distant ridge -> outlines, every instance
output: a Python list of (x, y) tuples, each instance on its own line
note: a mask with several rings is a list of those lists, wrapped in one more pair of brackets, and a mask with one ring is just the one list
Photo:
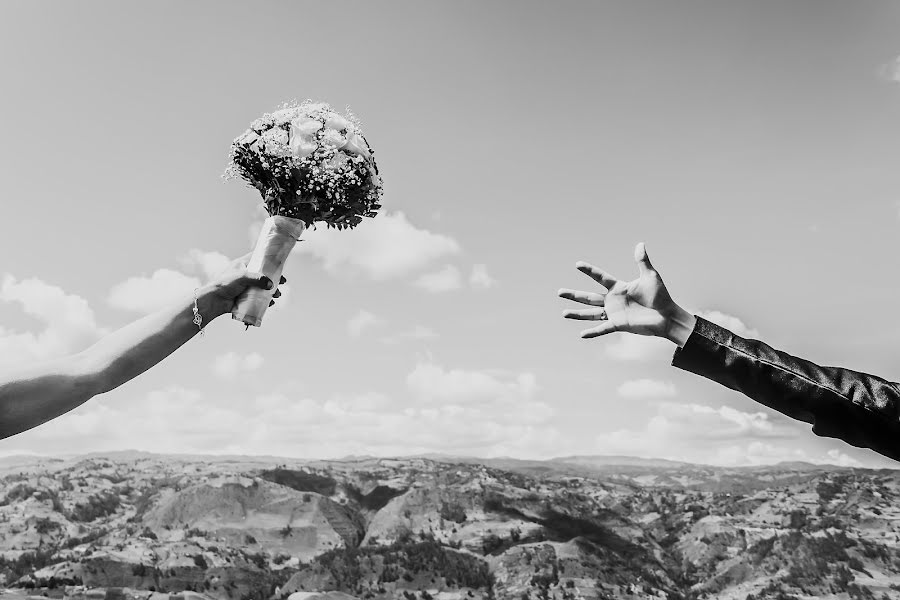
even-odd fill
[(571, 456), (553, 458), (549, 462), (564, 462), (570, 464), (576, 464), (586, 466), (634, 466), (660, 468), (675, 468), (694, 467), (698, 466), (705, 467), (713, 467), (715, 466), (699, 463), (690, 463), (659, 458), (648, 458), (618, 455), (577, 455)]
[[(776, 467), (784, 469), (810, 470), (851, 468), (844, 465), (820, 464), (798, 461), (784, 461), (777, 463), (757, 465), (727, 466), (693, 463), (660, 458), (650, 458), (621, 455), (577, 455), (563, 456), (546, 459), (527, 459), (505, 456), (489, 458), (441, 453), (424, 453), (409, 455), (381, 456), (365, 455), (348, 455), (337, 458), (304, 458), (268, 455), (205, 454), (187, 453), (160, 453), (131, 449), (107, 451), (98, 451), (82, 454), (70, 454), (55, 456), (45, 456), (30, 454), (15, 454), (0, 458), (0, 468), (11, 468), (45, 462), (55, 462), (100, 459), (127, 461), (162, 459), (196, 462), (218, 463), (223, 462), (263, 462), (277, 464), (309, 465), (327, 463), (355, 463), (384, 460), (426, 460), (445, 463), (478, 464), (501, 469), (556, 470), (560, 468), (598, 470), (620, 467), (636, 469), (656, 469), (673, 470), (684, 469), (751, 470)], [(862, 467), (858, 468), (895, 470), (900, 468), (900, 463), (896, 468), (886, 467)]]

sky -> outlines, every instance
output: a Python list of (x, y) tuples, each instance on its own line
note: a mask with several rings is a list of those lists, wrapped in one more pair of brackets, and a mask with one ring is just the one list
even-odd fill
[(753, 465), (789, 460), (876, 467), (897, 465), (874, 453), (826, 438), (734, 392), (671, 366), (671, 343), (619, 334), (583, 341), (583, 323), (563, 320), (559, 288), (595, 289), (573, 266), (584, 259), (626, 280), (637, 275), (632, 248), (642, 241), (677, 302), (698, 314), (819, 364), (845, 366), (900, 382), (900, 285), (896, 276), (900, 239), (900, 5), (887, 1), (829, 1), (437, 2), (58, 2), (14, 0), (0, 4), (0, 126), (6, 141), (0, 147), (0, 369), (80, 351), (108, 332), (179, 298), (251, 248), (264, 215), (257, 192), (237, 181), (222, 182), (229, 144), (253, 119), (289, 100), (309, 98), (351, 108), (360, 119), (385, 181), (384, 209), (353, 231), (307, 231), (285, 268), (284, 296), (257, 330), (222, 317), (153, 370), (50, 423), (0, 442), (0, 454), (64, 454), (125, 449), (319, 458), (437, 453), (542, 458), (580, 454), (624, 454), (724, 465)]

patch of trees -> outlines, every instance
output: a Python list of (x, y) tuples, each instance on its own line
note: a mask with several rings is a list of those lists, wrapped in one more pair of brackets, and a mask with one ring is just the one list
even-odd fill
[(288, 487), (301, 492), (313, 492), (326, 496), (330, 496), (334, 494), (336, 489), (337, 483), (333, 478), (303, 471), (281, 468), (264, 471), (260, 474), (261, 478), (274, 483)]
[(340, 548), (329, 551), (317, 557), (309, 568), (329, 573), (339, 590), (355, 591), (362, 581), (365, 569), (373, 569), (375, 556), (381, 558), (379, 581), (385, 583), (401, 579), (412, 580), (415, 575), (425, 573), (432, 577), (443, 577), (449, 586), (468, 587), (478, 589), (491, 589), (493, 582), (487, 563), (477, 557), (453, 551), (431, 538), (421, 541), (404, 541), (385, 546), (368, 546), (353, 548)]
[(446, 502), (442, 501), (441, 503), (440, 514), (441, 518), (447, 521), (451, 521), (457, 523), (461, 523), (465, 522), (467, 518), (465, 509), (459, 503)]
[(834, 481), (823, 481), (818, 483), (816, 489), (822, 503), (827, 503), (834, 499), (843, 489), (843, 481), (837, 477)]
[(47, 547), (39, 547), (38, 549), (28, 552), (24, 552), (14, 559), (9, 559), (0, 554), (0, 573), (12, 574), (12, 577), (7, 577), (8, 580), (15, 580), (59, 561), (55, 557), (56, 549)]
[(347, 487), (347, 493), (349, 497), (362, 507), (368, 510), (377, 511), (387, 505), (392, 499), (405, 493), (407, 488), (397, 489), (387, 486), (379, 485), (367, 494), (363, 494), (359, 489), (354, 486)]
[(49, 534), (50, 532), (55, 531), (60, 529), (60, 525), (59, 523), (48, 518), (40, 518), (35, 521), (35, 529), (38, 534), (41, 535)]
[(72, 511), (67, 515), (70, 520), (81, 522), (91, 522), (101, 518), (115, 513), (121, 504), (119, 494), (111, 492), (101, 492), (88, 497), (86, 502), (76, 504)]

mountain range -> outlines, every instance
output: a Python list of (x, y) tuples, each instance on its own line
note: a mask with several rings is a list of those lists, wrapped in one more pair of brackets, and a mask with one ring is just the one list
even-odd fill
[(0, 585), (7, 595), (100, 600), (283, 600), (502, 600), (603, 598), (900, 598), (900, 471), (792, 463), (752, 467), (723, 467), (620, 456), (571, 456), (548, 460), (488, 459), (434, 455), (390, 458), (350, 457), (333, 460), (301, 460), (276, 457), (165, 455), (125, 451), (66, 457), (17, 456), (0, 459)]

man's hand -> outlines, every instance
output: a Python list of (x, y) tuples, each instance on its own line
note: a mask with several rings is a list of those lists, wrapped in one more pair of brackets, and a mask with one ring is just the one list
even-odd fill
[(639, 243), (635, 249), (635, 257), (639, 270), (639, 277), (629, 282), (620, 281), (595, 266), (582, 262), (575, 264), (578, 269), (606, 288), (606, 292), (591, 292), (563, 289), (559, 290), (560, 297), (591, 306), (589, 309), (571, 309), (564, 311), (564, 318), (581, 320), (600, 321), (597, 325), (581, 332), (582, 338), (591, 338), (618, 331), (651, 336), (664, 337), (682, 346), (693, 329), (695, 318), (680, 307), (673, 301), (661, 277), (651, 264), (644, 243)]

